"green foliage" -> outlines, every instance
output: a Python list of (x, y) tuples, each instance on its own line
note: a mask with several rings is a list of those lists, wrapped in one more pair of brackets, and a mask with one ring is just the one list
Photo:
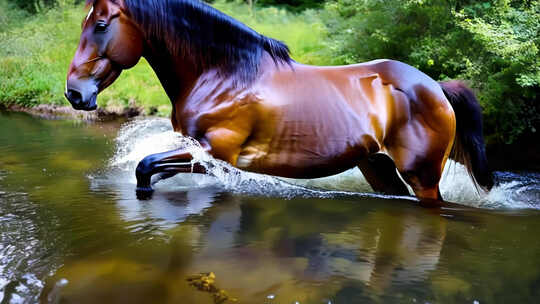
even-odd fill
[(28, 15), (28, 13), (22, 10), (15, 9), (15, 5), (4, 0), (0, 0), (0, 33), (4, 32), (13, 27), (19, 24), (18, 20), (24, 20)]
[(538, 101), (540, 82), (539, 38), (540, 26), (540, 1), (520, 1), (498, 0), (491, 1), (399, 0), (338, 0), (326, 3), (324, 17), (332, 42), (329, 48), (329, 58), (333, 58), (333, 64), (348, 64), (380, 58), (390, 58), (400, 60), (415, 66), (436, 79), (467, 79), (476, 90), (484, 110), (487, 134), (492, 142), (511, 142), (525, 133), (535, 133), (540, 121), (540, 105)]
[(494, 5), (488, 6), (484, 15), (476, 16), (470, 15), (464, 10), (454, 13), (458, 27), (472, 37), (473, 43), (478, 44), (480, 51), (476, 56), (470, 56), (471, 63), (466, 68), (463, 73), (466, 78), (477, 79), (477, 86), (483, 93), (481, 97), (486, 113), (488, 126), (500, 140), (511, 142), (523, 132), (535, 132), (540, 122), (540, 105), (538, 101), (540, 94), (540, 1), (534, 1), (499, 1)]
[[(30, 106), (42, 103), (62, 104), (69, 105), (63, 96), (66, 73), (77, 46), (80, 33), (80, 23), (86, 14), (82, 6), (59, 4), (57, 8), (29, 17), (24, 13), (9, 6), (4, 0), (0, 0), (0, 61), (0, 104), (16, 103), (21, 105)], [(317, 18), (314, 12), (306, 12), (300, 15), (294, 15), (282, 9), (270, 8), (255, 9), (254, 15), (246, 4), (218, 2), (214, 5), (219, 9), (239, 19), (263, 33), (282, 40), (290, 45), (294, 58), (300, 61), (315, 64), (324, 62), (324, 58), (319, 53), (323, 47), (322, 41), (325, 36), (324, 25)], [(143, 106), (148, 112), (152, 108), (157, 108), (160, 115), (168, 115), (170, 111), (170, 103), (148, 63), (144, 59), (131, 70), (124, 71), (118, 80), (109, 88), (100, 94), (98, 100), (99, 106), (121, 106), (133, 105)]]
[[(325, 1), (317, 0), (225, 0), (228, 2), (245, 3), (251, 6), (255, 5), (261, 7), (265, 7), (272, 6), (276, 7), (285, 8), (290, 11), (299, 12), (308, 9), (319, 8), (323, 7)], [(207, 2), (214, 2), (213, 0), (207, 0)]]
[(319, 8), (324, 5), (324, 1), (316, 0), (256, 0), (255, 4), (262, 6), (281, 6), (293, 11), (299, 11), (311, 8)]
[(19, 8), (24, 10), (28, 12), (29, 13), (34, 14), (45, 9), (53, 7), (58, 3), (58, 0), (7, 0)]

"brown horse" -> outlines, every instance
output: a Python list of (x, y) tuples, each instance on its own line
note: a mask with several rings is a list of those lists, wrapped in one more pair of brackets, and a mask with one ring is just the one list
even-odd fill
[[(198, 0), (91, 0), (88, 4), (92, 6), (83, 22), (80, 43), (69, 69), (65, 95), (75, 109), (92, 110), (96, 108), (96, 96), (116, 79), (122, 71), (135, 65), (142, 55), (150, 63), (172, 103), (171, 121), (175, 131), (194, 138), (213, 156), (244, 170), (292, 178), (313, 178), (333, 175), (358, 165), (374, 190), (390, 194), (407, 195), (408, 191), (397, 171), (422, 202), (442, 202), (438, 186), (446, 159), (452, 157), (466, 165), (475, 182), (488, 189), (493, 183), (487, 167), (482, 132), (480, 108), (472, 92), (459, 82), (438, 83), (420, 71), (406, 64), (391, 60), (379, 60), (348, 66), (324, 67), (302, 65), (291, 60), (287, 46), (281, 42), (264, 36)], [(181, 149), (147, 156), (139, 164), (136, 171), (138, 194), (151, 193), (151, 176), (158, 173), (165, 178), (181, 172), (205, 173), (204, 166), (191, 166), (192, 155)]]

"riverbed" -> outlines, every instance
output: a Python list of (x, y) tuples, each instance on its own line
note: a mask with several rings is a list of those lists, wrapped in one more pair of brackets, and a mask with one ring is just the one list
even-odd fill
[[(45, 120), (21, 113), (0, 112), (0, 303), (214, 303), (212, 295), (189, 285), (185, 278), (193, 274), (214, 272), (216, 285), (239, 303), (531, 303), (540, 299), (540, 174), (535, 172), (496, 172), (497, 186), (487, 194), (478, 194), (460, 164), (449, 163), (441, 187), (443, 197), (454, 203), (440, 209), (422, 209), (414, 197), (392, 197), (373, 193), (357, 169), (333, 177), (313, 180), (289, 180), (239, 171), (202, 153), (197, 144), (174, 133), (166, 119), (140, 118), (125, 122), (83, 122), (75, 120)], [(142, 156), (183, 146), (190, 147), (208, 169), (210, 176), (187, 174), (157, 183), (152, 199), (141, 201), (136, 199), (134, 168)]]

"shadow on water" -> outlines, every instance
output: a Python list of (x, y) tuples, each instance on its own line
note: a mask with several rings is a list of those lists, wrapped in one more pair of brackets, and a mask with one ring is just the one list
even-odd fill
[(330, 191), (305, 189), (306, 182), (287, 181), (241, 173), (221, 174), (220, 163), (214, 163), (214, 177), (185, 175), (157, 184), (155, 195), (149, 202), (135, 199), (133, 168), (140, 156), (174, 145), (175, 136), (162, 123), (139, 121), (122, 127), (118, 136), (116, 124), (84, 124), (68, 121), (45, 121), (24, 115), (0, 113), (0, 129), (9, 131), (0, 134), (0, 293), (0, 303), (213, 303), (211, 296), (187, 285), (186, 276), (202, 272), (215, 272), (217, 284), (242, 303), (474, 303), (534, 302), (539, 297), (540, 285), (540, 211), (533, 209), (538, 191), (538, 174), (499, 173), (501, 185), (518, 190), (503, 193), (510, 199), (517, 200), (528, 209), (509, 208), (508, 200), (484, 205), (484, 209), (452, 204), (440, 209), (420, 209), (414, 200), (344, 192), (363, 185), (353, 185), (354, 171), (340, 177), (307, 182), (307, 186), (334, 189)]

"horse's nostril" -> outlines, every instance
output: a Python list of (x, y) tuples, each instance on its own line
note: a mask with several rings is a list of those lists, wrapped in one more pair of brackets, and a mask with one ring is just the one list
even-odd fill
[(73, 104), (78, 104), (82, 102), (82, 97), (81, 93), (75, 90), (71, 89), (69, 89), (66, 93), (66, 98)]

